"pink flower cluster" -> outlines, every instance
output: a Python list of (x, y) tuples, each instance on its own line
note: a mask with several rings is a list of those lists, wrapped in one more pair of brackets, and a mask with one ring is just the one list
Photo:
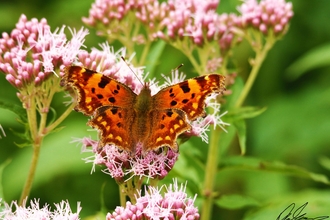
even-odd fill
[[(82, 20), (86, 23), (91, 26), (97, 27), (102, 35), (106, 35), (113, 39), (118, 35), (124, 35), (128, 33), (137, 33), (131, 38), (136, 39), (144, 32), (133, 30), (126, 30), (127, 27), (145, 27), (148, 40), (155, 40), (158, 38), (171, 42), (182, 41), (190, 39), (192, 43), (198, 46), (203, 46), (206, 42), (217, 41), (221, 49), (228, 50), (235, 42), (235, 35), (238, 43), (240, 39), (237, 29), (245, 28), (248, 24), (258, 28), (263, 33), (267, 33), (268, 29), (273, 29), (275, 33), (279, 33), (286, 29), (289, 21), (293, 14), (291, 3), (286, 3), (285, 0), (261, 0), (259, 4), (256, 0), (246, 0), (238, 9), (242, 15), (228, 14), (224, 13), (219, 15), (216, 10), (220, 1), (216, 0), (207, 0), (203, 1), (195, 0), (170, 0), (160, 3), (156, 0), (123, 0), (119, 1), (103, 0), (96, 0), (90, 11), (89, 17)], [(127, 24), (135, 21), (135, 26), (127, 26)]]
[(243, 25), (245, 28), (250, 26), (260, 31), (264, 34), (268, 34), (270, 30), (277, 35), (284, 33), (286, 30), (289, 22), (293, 15), (292, 6), (292, 2), (285, 2), (285, 0), (263, 0), (258, 3), (257, 0), (247, 0), (237, 9), (241, 12)]
[[(234, 14), (222, 16), (215, 12), (219, 2), (218, 0), (208, 0), (204, 1), (194, 0), (172, 0), (160, 3), (156, 0), (146, 0), (140, 1), (128, 0), (124, 1), (96, 0), (92, 7), (88, 18), (83, 18), (84, 22), (91, 26), (97, 27), (101, 35), (110, 35), (111, 38), (116, 38), (111, 35), (121, 34), (127, 32), (126, 27), (127, 22), (132, 22), (133, 19), (137, 19), (146, 29), (148, 34), (148, 40), (154, 40), (158, 38), (169, 41), (184, 40), (187, 36), (196, 45), (201, 46), (207, 41), (216, 40), (220, 40), (224, 43), (233, 38), (232, 36), (228, 37), (228, 33), (232, 33), (232, 25), (240, 25), (240, 20)], [(137, 36), (133, 36), (134, 39), (142, 39)], [(221, 40), (223, 36), (227, 40)], [(125, 22), (125, 18), (130, 19)]]
[(126, 207), (117, 207), (113, 213), (109, 213), (106, 217), (107, 220), (132, 219), (167, 219), (171, 220), (180, 219), (185, 219), (190, 220), (199, 219), (199, 215), (198, 210), (194, 205), (194, 199), (189, 198), (185, 192), (185, 186), (183, 185), (179, 186), (175, 180), (174, 183), (169, 186), (163, 196), (160, 194), (161, 190), (154, 187), (149, 187), (146, 191), (146, 195), (139, 197), (134, 205), (129, 202), (126, 203)]
[(165, 12), (167, 11), (166, 5), (162, 2), (161, 4), (154, 0), (120, 0), (116, 1), (108, 0), (96, 0), (89, 12), (89, 18), (83, 18), (83, 22), (91, 26), (99, 26), (99, 34), (103, 35), (107, 35), (116, 34), (125, 31), (129, 32), (133, 30), (126, 30), (127, 26), (125, 23), (121, 23), (121, 21), (128, 17), (135, 19), (131, 16), (131, 12), (133, 12), (134, 16), (147, 26), (152, 30), (156, 27), (165, 16)]
[[(170, 0), (168, 3), (168, 15), (162, 22), (162, 24), (165, 28), (162, 33), (158, 33), (159, 37), (166, 40), (183, 40), (187, 37), (189, 37), (195, 45), (201, 46), (207, 42), (215, 40), (219, 40), (226, 34), (231, 31), (233, 23), (227, 22), (228, 18), (225, 16), (221, 16), (215, 12), (220, 1), (216, 0), (201, 1), (195, 0), (187, 0), (183, 1), (177, 0)], [(236, 18), (234, 14), (229, 17), (234, 21), (235, 25), (239, 25), (239, 19)]]
[(0, 38), (0, 71), (6, 73), (6, 79), (14, 86), (18, 88), (26, 87), (28, 85), (33, 84), (37, 86), (51, 75), (55, 73), (55, 68), (62, 68), (66, 65), (70, 65), (75, 60), (80, 48), (83, 44), (85, 35), (86, 36), (89, 31), (82, 29), (77, 32), (72, 31), (73, 37), (69, 42), (64, 33), (64, 26), (60, 29), (51, 32), (50, 27), (47, 23), (46, 19), (42, 19), (39, 21), (34, 18), (29, 21), (25, 15), (21, 15), (16, 27), (10, 34), (2, 33), (2, 38)]
[(144, 156), (142, 153), (142, 146), (137, 146), (137, 150), (132, 157), (128, 152), (120, 150), (114, 145), (107, 145), (102, 148), (101, 152), (98, 152), (98, 142), (92, 140), (88, 138), (84, 138), (82, 142), (85, 148), (88, 147), (92, 147), (93, 151), (96, 154), (91, 158), (87, 158), (86, 161), (91, 162), (95, 165), (102, 165), (106, 166), (105, 173), (107, 173), (119, 183), (123, 182), (134, 176), (138, 176), (139, 178), (144, 177), (155, 179), (163, 179), (173, 167), (178, 158), (179, 154), (171, 149), (160, 149), (157, 151), (147, 151)]
[(39, 202), (36, 198), (35, 200), (30, 202), (30, 206), (28, 208), (24, 203), (22, 207), (18, 205), (17, 202), (13, 202), (9, 205), (5, 203), (3, 209), (1, 206), (0, 218), (6, 220), (13, 220), (34, 219), (39, 220), (44, 219), (69, 220), (67, 219), (74, 220), (79, 220), (79, 213), (81, 210), (80, 204), (78, 202), (77, 208), (77, 212), (73, 213), (70, 207), (70, 205), (67, 201), (63, 201), (59, 204), (55, 204), (56, 210), (51, 211), (49, 206), (46, 204), (44, 207), (40, 208)]

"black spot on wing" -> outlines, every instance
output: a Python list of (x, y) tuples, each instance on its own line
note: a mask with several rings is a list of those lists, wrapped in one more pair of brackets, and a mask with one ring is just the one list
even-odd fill
[(118, 110), (117, 108), (112, 108), (114, 109), (111, 109), (112, 114), (115, 115), (117, 114)]
[(114, 97), (110, 97), (109, 99), (108, 97), (108, 101), (111, 103), (115, 103), (115, 101), (116, 101)]
[[(81, 74), (81, 76), (83, 80), (83, 81), (87, 82), (96, 72), (88, 69), (84, 69), (84, 72), (87, 74)], [(72, 71), (80, 71), (82, 70), (81, 67), (77, 66), (74, 66), (70, 68), (74, 70)]]
[(172, 117), (173, 113), (173, 112), (169, 110), (169, 111), (166, 112), (166, 114), (168, 117)]
[(174, 96), (175, 98), (175, 94), (173, 93), (173, 89), (172, 87), (169, 91), (169, 96), (173, 98)]
[(183, 82), (185, 83), (180, 84), (180, 87), (184, 93), (186, 93), (190, 92), (190, 88), (189, 87), (188, 82)]
[(105, 88), (106, 85), (110, 83), (110, 79), (108, 77), (104, 76), (102, 76), (100, 82), (98, 84), (99, 88)]

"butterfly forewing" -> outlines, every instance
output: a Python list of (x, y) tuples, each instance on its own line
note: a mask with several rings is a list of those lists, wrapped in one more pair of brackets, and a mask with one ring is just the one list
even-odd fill
[(153, 97), (156, 106), (160, 109), (164, 109), (175, 108), (183, 110), (186, 113), (189, 120), (194, 120), (198, 117), (204, 114), (205, 101), (206, 97), (213, 93), (221, 93), (224, 89), (224, 77), (220, 75), (216, 74), (207, 75), (198, 77), (191, 79), (185, 81), (165, 88), (161, 90)]
[(130, 103), (134, 102), (136, 95), (131, 89), (125, 85), (111, 78), (104, 75), (91, 70), (89, 70), (79, 66), (71, 66), (66, 69), (66, 73), (61, 81), (61, 85), (67, 85), (72, 87), (78, 94), (78, 104), (75, 109), (82, 112), (86, 115), (90, 116), (94, 113), (96, 109), (102, 106), (119, 106), (125, 108), (130, 108)]

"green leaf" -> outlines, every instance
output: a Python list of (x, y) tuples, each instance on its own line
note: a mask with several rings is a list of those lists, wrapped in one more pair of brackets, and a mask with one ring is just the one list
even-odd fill
[(254, 206), (260, 206), (260, 203), (255, 199), (251, 197), (243, 195), (233, 194), (231, 195), (224, 195), (222, 196), (218, 199), (215, 202), (216, 205), (223, 208), (232, 210), (237, 209)]
[(25, 143), (21, 144), (15, 143), (18, 147), (22, 147), (31, 146), (31, 138), (29, 134), (29, 126), (27, 122), (27, 116), (26, 111), (22, 106), (14, 104), (4, 101), (0, 100), (0, 108), (6, 109), (10, 111), (11, 111), (18, 116), (17, 121), (23, 125), (24, 127), (24, 132), (18, 132), (12, 129), (10, 129), (13, 134), (24, 140), (22, 141)]
[[(165, 48), (166, 44), (164, 41), (160, 41), (156, 42), (150, 50), (150, 51), (147, 56), (147, 65), (146, 63), (145, 71), (150, 72), (148, 73), (153, 74), (156, 67), (157, 66), (160, 59), (159, 59)], [(152, 75), (149, 76), (152, 77)]]
[(3, 173), (4, 169), (11, 161), (11, 159), (7, 159), (7, 160), (3, 162), (0, 166), (0, 198), (4, 198), (3, 188), (2, 184), (3, 182), (2, 177), (3, 179)]
[(241, 150), (241, 154), (245, 155), (246, 149), (246, 124), (245, 119), (248, 118), (252, 118), (257, 116), (264, 112), (266, 109), (266, 107), (261, 108), (257, 107), (241, 107), (229, 111), (224, 117), (224, 121), (225, 121), (233, 125), (235, 129), (235, 132), (237, 132), (239, 142)]
[(236, 127), (234, 126), (229, 126), (227, 127), (226, 128), (227, 132), (221, 132), (220, 135), (222, 136), (220, 136), (218, 144), (220, 148), (220, 152), (219, 150), (220, 155), (219, 158), (223, 158), (221, 157), (227, 152), (229, 147), (230, 147), (234, 137), (235, 137), (236, 133)]
[(259, 108), (261, 107), (246, 106), (244, 107), (236, 108), (229, 111), (227, 115), (226, 114), (226, 119), (227, 117), (231, 120), (230, 121), (242, 120), (241, 119), (253, 118), (263, 113), (267, 108), (265, 107)]
[(249, 157), (230, 157), (223, 159), (223, 163), (224, 167), (220, 170), (230, 169), (252, 171), (275, 172), (282, 173), (280, 174), (308, 179), (326, 184), (330, 184), (328, 178), (324, 175), (311, 172), (301, 167), (293, 165), (288, 165), (282, 162), (278, 161), (263, 161), (262, 159)]
[[(52, 116), (48, 123), (48, 124), (52, 124), (57, 118), (57, 113), (55, 109), (51, 107), (49, 109), (51, 113), (52, 111)], [(49, 113), (48, 116), (50, 115)]]
[(330, 159), (328, 157), (322, 156), (319, 160), (320, 164), (325, 168), (329, 170), (330, 170)]
[(234, 107), (239, 97), (244, 86), (244, 82), (242, 78), (238, 76), (235, 80), (235, 82), (230, 88), (230, 89), (232, 92), (232, 94), (231, 95), (226, 97), (226, 103), (224, 107), (227, 109), (230, 109)]
[(27, 115), (25, 110), (22, 106), (10, 103), (11, 102), (8, 102), (0, 100), (0, 108), (3, 108), (11, 111), (16, 114), (20, 118), (22, 122), (26, 122), (27, 120)]
[(245, 120), (237, 120), (233, 122), (233, 126), (235, 126), (237, 133), (240, 147), (241, 151), (241, 154), (244, 155), (246, 151), (246, 125)]
[(188, 142), (187, 143), (185, 147), (184, 145), (185, 149), (180, 150), (180, 160), (178, 160), (174, 167), (174, 169), (180, 169), (180, 173), (182, 177), (190, 182), (199, 183), (199, 188), (201, 188), (203, 183), (205, 172), (205, 165), (197, 156), (198, 152), (193, 150), (195, 148), (192, 146), (188, 146), (193, 144), (194, 143)]
[(302, 56), (287, 68), (287, 78), (291, 80), (295, 80), (308, 71), (313, 69), (330, 65), (330, 44), (327, 44), (320, 46), (309, 51)]

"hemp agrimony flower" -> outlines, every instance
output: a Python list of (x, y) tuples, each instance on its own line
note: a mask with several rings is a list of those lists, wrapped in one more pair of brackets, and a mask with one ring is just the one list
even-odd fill
[(22, 206), (18, 205), (16, 201), (13, 201), (10, 205), (6, 203), (0, 206), (1, 211), (0, 212), (0, 218), (6, 220), (42, 220), (46, 219), (59, 220), (79, 220), (79, 214), (81, 210), (80, 203), (78, 203), (77, 208), (77, 212), (75, 213), (71, 211), (70, 204), (66, 201), (62, 201), (58, 204), (55, 204), (56, 209), (52, 212), (48, 204), (45, 205), (41, 208), (39, 204), (39, 200), (35, 199), (30, 201), (30, 205), (28, 208), (26, 205), (26, 200)]
[(4, 73), (8, 82), (12, 84), (18, 90), (17, 95), (22, 103), (22, 107), (26, 110), (27, 121), (22, 121), (27, 129), (25, 133), (27, 143), (23, 146), (33, 146), (34, 150), (34, 154), (26, 183), (21, 198), (20, 205), (28, 195), (30, 190), (36, 167), (43, 138), (58, 126), (72, 110), (72, 106), (58, 118), (49, 123), (47, 119), (51, 106), (52, 99), (56, 93), (61, 91), (59, 73), (63, 70), (64, 66), (71, 65), (80, 51), (80, 47), (83, 45), (84, 39), (88, 32), (86, 29), (82, 28), (77, 32), (70, 29), (72, 36), (70, 41), (64, 33), (65, 26), (52, 32), (50, 27), (44, 18), (39, 21), (34, 18), (29, 21), (25, 15), (21, 15), (16, 27), (10, 34), (2, 33), (2, 38), (0, 38), (0, 71)]
[[(185, 192), (186, 186), (182, 184), (180, 187), (174, 179), (174, 183), (167, 186), (163, 185), (163, 186), (159, 188), (151, 186), (147, 188), (145, 195), (141, 195), (137, 196), (135, 205), (130, 202), (127, 202), (125, 207), (118, 206), (113, 213), (108, 213), (106, 218), (107, 220), (114, 219), (189, 219), (193, 220), (195, 219), (199, 219), (199, 215), (197, 207), (195, 207), (194, 203), (196, 196), (193, 198), (189, 198)], [(164, 193), (161, 192), (165, 189)]]
[(271, 32), (276, 35), (280, 35), (285, 33), (288, 27), (288, 24), (293, 15), (292, 8), (292, 2), (285, 2), (285, 0), (264, 0), (259, 3), (255, 0), (245, 0), (243, 4), (237, 8), (242, 13), (242, 22), (243, 28), (250, 27), (260, 31), (266, 35), (270, 34)]

